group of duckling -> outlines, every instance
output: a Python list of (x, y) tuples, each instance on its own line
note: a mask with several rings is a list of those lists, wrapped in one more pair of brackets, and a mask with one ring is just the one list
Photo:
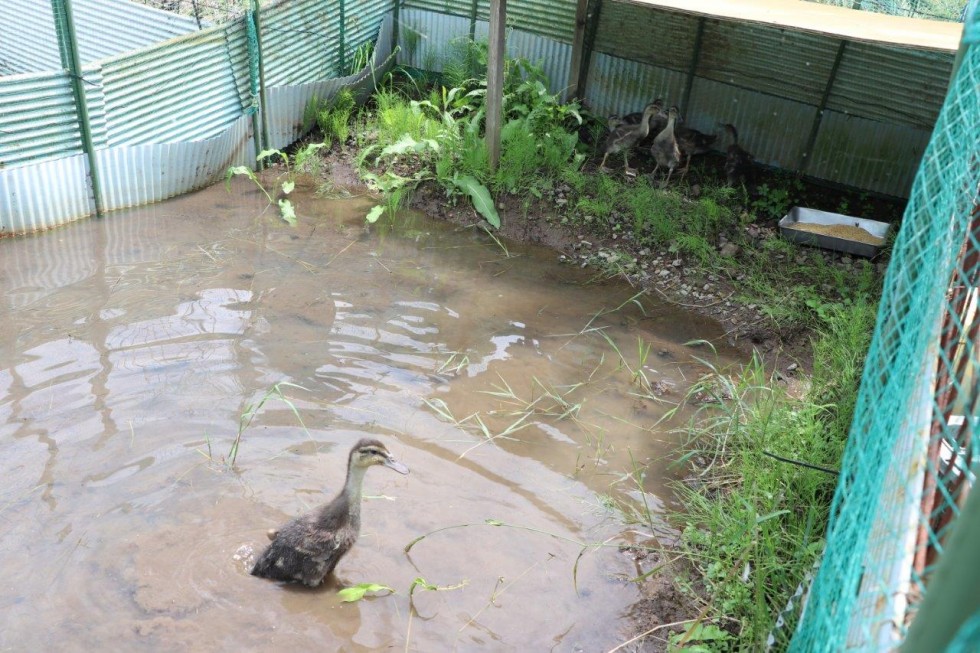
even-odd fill
[[(623, 117), (611, 116), (608, 120), (609, 132), (603, 147), (603, 158), (599, 169), (607, 173), (606, 162), (610, 154), (622, 154), (624, 159), (624, 171), (627, 176), (636, 176), (637, 171), (629, 166), (628, 157), (630, 152), (639, 145), (646, 148), (657, 164), (652, 173), (654, 177), (662, 166), (668, 172), (662, 185), (667, 186), (674, 171), (679, 168), (682, 179), (686, 176), (693, 156), (710, 152), (719, 135), (706, 133), (690, 128), (678, 126), (682, 119), (678, 107), (672, 106), (665, 111), (663, 99), (656, 99), (645, 107), (642, 113), (629, 114)], [(751, 155), (738, 144), (738, 130), (731, 124), (722, 124), (730, 141), (726, 151), (725, 173), (728, 183), (733, 185), (744, 181), (753, 160)], [(651, 134), (655, 135), (651, 144), (646, 144)]]

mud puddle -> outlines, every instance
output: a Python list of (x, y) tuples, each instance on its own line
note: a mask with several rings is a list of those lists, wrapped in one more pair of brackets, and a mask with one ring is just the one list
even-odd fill
[[(553, 252), (515, 246), (504, 248), (473, 229), (456, 230), (418, 215), (365, 232), (366, 199), (334, 201), (299, 195), (299, 226), (282, 224), (249, 185), (236, 182), (230, 195), (222, 185), (152, 207), (120, 212), (41, 235), (0, 241), (0, 514), (0, 615), (0, 650), (297, 650), (530, 651), (602, 651), (624, 640), (638, 566), (615, 546), (619, 541), (675, 536), (661, 521), (624, 527), (614, 504), (648, 505), (657, 514), (669, 503), (667, 455), (689, 413), (656, 425), (704, 369), (695, 354), (724, 365), (733, 360), (717, 325), (657, 303), (616, 282), (592, 283), (586, 272), (556, 265)], [(378, 467), (367, 474), (361, 539), (323, 590), (304, 590), (249, 577), (250, 556), (265, 544), (264, 530), (332, 497), (342, 484), (348, 448), (365, 436), (378, 437), (413, 471), (407, 478)], [(242, 413), (282, 382), (305, 427), (285, 403), (271, 398), (244, 433), (234, 471), (220, 465), (238, 431)], [(339, 587), (363, 582), (385, 583), (396, 591), (347, 605), (335, 596)], [(634, 463), (649, 466), (642, 493), (629, 475)], [(719, 353), (684, 346), (695, 338), (715, 342)], [(408, 597), (416, 577), (444, 590), (417, 589)], [(609, 542), (580, 556), (582, 545)], [(407, 555), (403, 547), (426, 533)]]

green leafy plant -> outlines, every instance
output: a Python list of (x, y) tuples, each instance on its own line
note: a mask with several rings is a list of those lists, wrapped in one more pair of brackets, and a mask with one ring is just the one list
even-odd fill
[(323, 143), (308, 143), (295, 153), (291, 164), (290, 157), (287, 153), (277, 149), (270, 149), (260, 152), (256, 159), (259, 164), (269, 160), (278, 159), (282, 161), (285, 170), (276, 177), (272, 185), (272, 192), (265, 187), (262, 182), (251, 168), (247, 166), (235, 166), (229, 167), (226, 173), (226, 188), (230, 193), (230, 181), (233, 176), (244, 176), (253, 181), (256, 185), (266, 196), (270, 205), (277, 202), (280, 212), (280, 217), (291, 226), (295, 226), (297, 221), (294, 207), (290, 200), (286, 198), (295, 188), (295, 178), (298, 170), (303, 170), (305, 166), (312, 165), (318, 161), (314, 155), (317, 151), (325, 146)]
[(350, 90), (344, 89), (337, 93), (334, 98), (318, 107), (316, 114), (316, 123), (322, 134), (323, 141), (328, 148), (335, 141), (342, 146), (347, 142), (350, 134), (350, 122), (356, 108), (356, 100)]
[(734, 639), (730, 633), (713, 624), (704, 624), (696, 622), (686, 624), (682, 632), (671, 634), (668, 640), (668, 653), (711, 653), (718, 651), (728, 650), (728, 644)]

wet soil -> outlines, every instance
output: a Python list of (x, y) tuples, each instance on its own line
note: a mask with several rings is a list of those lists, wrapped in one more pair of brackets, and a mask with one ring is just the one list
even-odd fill
[[(293, 195), (300, 222), (293, 228), (278, 218), (255, 186), (235, 178), (229, 194), (221, 184), (174, 200), (0, 243), (0, 477), (2, 650), (312, 650), (609, 651), (651, 625), (676, 621), (678, 598), (668, 584), (660, 595), (628, 580), (648, 571), (677, 537), (664, 515), (683, 508), (672, 499), (670, 458), (691, 410), (663, 419), (706, 368), (698, 359), (709, 354), (684, 344), (697, 337), (716, 344), (719, 367), (745, 362), (719, 323), (650, 296), (628, 303), (637, 290), (620, 280), (597, 280), (591, 270), (557, 263), (554, 250), (512, 243), (505, 251), (485, 233), (415, 213), (363, 228), (372, 198), (326, 199), (300, 188)], [(331, 498), (342, 484), (347, 451), (361, 437), (380, 437), (413, 472), (406, 478), (380, 469), (367, 473), (361, 538), (324, 589), (310, 590), (255, 579), (246, 573), (269, 528)], [(366, 581), (394, 588), (351, 605), (340, 601), (335, 590)], [(253, 422), (244, 430), (235, 465), (227, 459), (244, 415), (265, 399)], [(652, 636), (623, 650), (647, 650), (663, 643)], [(282, 382), (289, 405), (267, 394)], [(630, 476), (634, 461), (647, 469), (641, 482)], [(442, 589), (411, 589), (416, 577)], [(636, 355), (638, 341), (650, 346), (649, 360)], [(646, 504), (652, 511), (636, 520), (635, 507)]]

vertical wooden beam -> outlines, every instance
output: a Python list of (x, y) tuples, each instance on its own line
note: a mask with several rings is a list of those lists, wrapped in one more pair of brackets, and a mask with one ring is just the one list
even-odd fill
[(846, 49), (847, 41), (842, 40), (839, 46), (822, 96), (813, 120), (809, 134), (797, 168), (799, 172), (804, 173), (809, 166), (812, 159), (812, 153), (826, 107), (835, 82), (838, 71)]
[(578, 66), (572, 73), (575, 77), (575, 93), (578, 98), (585, 98), (586, 89), (589, 71), (591, 64), (591, 58), (595, 43), (601, 10), (602, 0), (588, 0), (586, 12), (582, 49)]
[(577, 0), (571, 55), (570, 67), (568, 75), (568, 84), (565, 97), (567, 102), (579, 97), (578, 93), (584, 48), (587, 15), (589, 0)]
[(505, 50), (506, 0), (491, 0), (489, 22), (489, 43), (487, 85), (486, 139), (488, 147), (490, 168), (494, 172), (499, 164), (501, 147), (500, 136), (503, 116), (502, 112)]
[(680, 107), (686, 117), (689, 113), (689, 103), (693, 85), (700, 59), (703, 41), (703, 37), (705, 28), (705, 18), (701, 17), (698, 22), (690, 64)]

